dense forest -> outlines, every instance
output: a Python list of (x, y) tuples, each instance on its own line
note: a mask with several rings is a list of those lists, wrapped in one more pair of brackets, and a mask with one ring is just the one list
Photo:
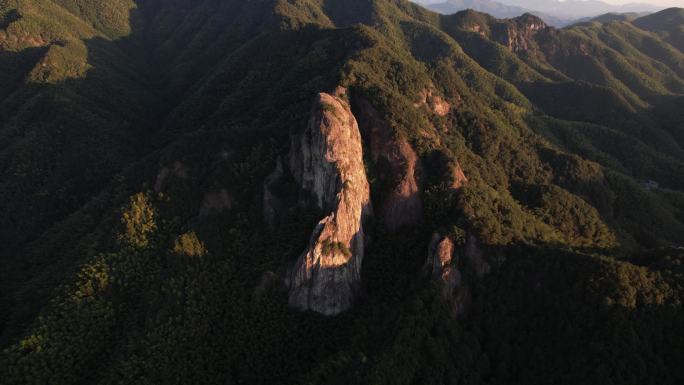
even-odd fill
[[(503, 20), (470, 10), (442, 16), (404, 0), (0, 0), (0, 345), (0, 383), (11, 384), (676, 384), (684, 382), (684, 39), (684, 9), (674, 8), (633, 20), (598, 20), (555, 29), (531, 14)], [(312, 204), (293, 165), (294, 144), (318, 121), (361, 132), (363, 169), (372, 205), (363, 224), (363, 257), (353, 306), (333, 317), (292, 308), (290, 273), (330, 207)], [(324, 241), (323, 255), (357, 255), (345, 243)], [(450, 250), (442, 272), (430, 274), (435, 250)], [(337, 104), (313, 102), (323, 92)], [(283, 204), (269, 214), (274, 196)], [(344, 182), (339, 197), (355, 188)]]

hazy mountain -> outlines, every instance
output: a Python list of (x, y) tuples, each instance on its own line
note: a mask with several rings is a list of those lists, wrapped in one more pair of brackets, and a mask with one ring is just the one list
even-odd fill
[(679, 45), (682, 9), (670, 9), (629, 22), (588, 22), (557, 30), (532, 13), (505, 20), (472, 10), (443, 16), (404, 0), (21, 0), (0, 0), (0, 308), (0, 376), (3, 384), (219, 384), (418, 383), (422, 384), (681, 383), (684, 379), (684, 280), (682, 238), (684, 231), (684, 53)]
[(472, 9), (481, 12), (487, 13), (500, 18), (506, 18), (517, 17), (529, 11), (520, 7), (504, 5), (504, 4), (493, 1), (485, 0), (450, 0), (445, 2), (429, 4), (428, 8), (444, 14), (456, 13), (456, 12), (467, 9)]
[(678, 8), (671, 8), (652, 15), (646, 16), (634, 21), (635, 25), (640, 28), (657, 33), (665, 40), (682, 51), (684, 51), (684, 9)]
[(633, 4), (615, 5), (609, 4), (601, 1), (589, 0), (568, 0), (564, 1), (552, 0), (500, 0), (501, 3), (522, 7), (550, 14), (557, 17), (572, 18), (591, 17), (606, 13), (651, 12), (657, 11), (663, 8), (648, 4), (632, 3)]
[(448, 0), (444, 2), (430, 3), (424, 3), (428, 9), (444, 14), (452, 14), (463, 10), (470, 9), (480, 12), (486, 13), (499, 18), (510, 18), (519, 16), (525, 13), (532, 13), (542, 18), (546, 22), (552, 25), (561, 27), (571, 23), (573, 19), (564, 19), (552, 16), (528, 9), (515, 6), (506, 5), (499, 2), (488, 0)]
[(584, 18), (576, 20), (577, 23), (596, 21), (596, 22), (605, 23), (620, 21), (632, 22), (638, 18), (648, 15), (648, 13), (639, 13), (629, 12), (627, 13), (608, 13), (593, 17)]
[(460, 0), (437, 1), (431, 0), (416, 0), (417, 3), (424, 4), (429, 8), (442, 13), (453, 13), (466, 9), (472, 9), (491, 14), (496, 17), (514, 17), (526, 12), (535, 14), (541, 17), (550, 24), (557, 26), (564, 26), (580, 19), (592, 18), (603, 14), (614, 13), (648, 13), (658, 11), (664, 8), (646, 4), (637, 3), (621, 5), (614, 5), (599, 1), (569, 0), (564, 1), (552, 0), (499, 0), (495, 1), (483, 0), (464, 1)]

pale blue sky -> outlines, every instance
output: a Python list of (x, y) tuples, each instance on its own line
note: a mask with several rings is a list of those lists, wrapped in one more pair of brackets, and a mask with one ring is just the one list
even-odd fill
[(652, 4), (660, 6), (677, 6), (684, 7), (684, 0), (602, 0), (605, 2), (613, 4), (618, 4), (639, 3), (643, 3)]

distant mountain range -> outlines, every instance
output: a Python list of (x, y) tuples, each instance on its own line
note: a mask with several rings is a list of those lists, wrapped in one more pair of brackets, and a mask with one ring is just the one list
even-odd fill
[(576, 20), (576, 22), (595, 22), (606, 23), (618, 21), (622, 21), (631, 22), (641, 17), (649, 15), (651, 13), (640, 13), (634, 12), (618, 13), (607, 13), (594, 17), (589, 17)]
[(491, 14), (496, 17), (505, 18), (518, 16), (524, 13), (531, 13), (540, 17), (550, 24), (559, 27), (571, 24), (577, 21), (586, 21), (603, 14), (614, 14), (633, 13), (641, 15), (658, 11), (664, 8), (648, 4), (637, 3), (621, 5), (614, 5), (599, 1), (591, 0), (587, 1), (571, 0), (564, 1), (550, 0), (502, 0), (496, 1), (488, 0), (416, 0), (414, 1), (435, 11), (446, 14), (454, 13), (466, 9), (470, 9)]
[(570, 24), (574, 21), (572, 18), (561, 18), (557, 17), (530, 9), (518, 6), (504, 4), (500, 2), (489, 0), (448, 0), (443, 2), (443, 0), (434, 3), (428, 0), (416, 1), (423, 4), (428, 8), (434, 11), (444, 14), (450, 14), (467, 9), (471, 9), (480, 12), (486, 13), (498, 18), (511, 18), (519, 16), (525, 13), (531, 13), (542, 18), (549, 24), (556, 26), (564, 26)]
[(614, 12), (618, 13), (633, 12), (654, 12), (666, 8), (642, 3), (636, 3), (621, 5), (613, 5), (600, 1), (590, 0), (586, 1), (578, 0), (568, 0), (564, 1), (552, 0), (499, 0), (504, 4), (518, 6), (550, 14), (559, 17), (577, 18), (595, 16), (600, 14)]

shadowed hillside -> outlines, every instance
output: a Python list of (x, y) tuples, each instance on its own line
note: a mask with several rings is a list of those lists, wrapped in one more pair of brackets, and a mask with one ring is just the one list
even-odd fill
[(684, 27), (681, 26), (684, 19), (684, 9), (680, 8), (671, 8), (660, 12), (640, 18), (634, 21), (634, 25), (645, 30), (653, 32), (662, 37), (663, 39), (679, 49), (680, 51), (684, 52)]

